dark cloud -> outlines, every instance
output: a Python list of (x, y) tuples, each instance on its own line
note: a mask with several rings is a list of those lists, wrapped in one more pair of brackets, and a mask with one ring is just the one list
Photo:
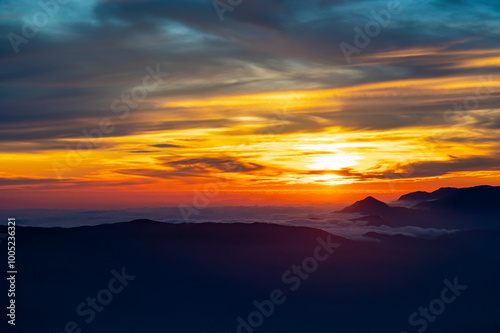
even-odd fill
[(154, 144), (156, 145), (151, 145), (151, 147), (164, 148), (180, 148), (184, 147), (179, 145), (173, 144)]
[[(465, 158), (454, 158), (449, 161), (433, 161), (412, 163), (408, 166), (410, 177), (427, 177), (440, 176), (454, 172), (475, 171), (500, 170), (500, 155), (494, 156), (476, 156)], [(397, 176), (399, 174), (395, 173), (393, 174)]]
[[(56, 184), (60, 182), (60, 180), (58, 179), (46, 178), (36, 178), (20, 177), (16, 177), (14, 178), (0, 178), (0, 186), (10, 186), (31, 185), (52, 184)], [(68, 179), (63, 179), (61, 180), (65, 181)]]
[[(17, 20), (3, 20), (0, 26), (2, 33), (0, 49), (0, 114), (2, 121), (1, 141), (14, 141), (77, 138), (85, 127), (96, 125), (101, 118), (113, 116), (109, 108), (113, 101), (141, 82), (146, 72), (144, 67), (157, 65), (173, 74), (159, 90), (150, 92), (133, 113), (134, 120), (120, 125), (112, 135), (119, 136), (176, 128), (230, 127), (230, 120), (211, 120), (175, 121), (156, 124), (136, 120), (145, 112), (151, 112), (154, 98), (170, 98), (184, 96), (214, 96), (229, 94), (353, 86), (357, 84), (403, 79), (426, 78), (471, 74), (473, 70), (451, 66), (464, 57), (460, 52), (477, 49), (494, 49), (500, 46), (497, 35), (500, 12), (496, 1), (432, 1), (422, 4), (416, 1), (401, 13), (393, 16), (390, 24), (363, 49), (352, 65), (347, 65), (339, 47), (340, 42), (354, 43), (354, 26), (362, 27), (372, 19), (370, 10), (380, 11), (386, 9), (387, 1), (346, 1), (314, 0), (305, 2), (297, 0), (245, 1), (232, 12), (226, 12), (226, 20), (220, 23), (211, 1), (199, 0), (99, 1), (89, 10), (90, 16), (80, 19), (75, 8), (75, 21), (56, 16), (57, 28), (42, 29), (38, 35), (21, 45), (19, 54), (15, 54), (6, 36), (10, 32), (20, 33), (22, 22)], [(430, 126), (444, 123), (439, 113), (449, 108), (450, 103), (466, 96), (449, 96), (440, 100), (424, 96), (418, 101), (391, 96), (388, 105), (373, 104), (367, 111), (368, 96), (343, 97), (343, 110), (330, 114), (309, 114), (339, 126), (382, 130), (410, 126)], [(290, 124), (284, 132), (321, 131), (325, 123), (306, 117)], [(374, 57), (388, 51), (425, 47), (440, 50), (426, 55), (394, 58)], [(478, 119), (478, 127), (499, 128), (496, 121)], [(494, 107), (499, 101), (498, 96), (482, 102), (482, 108)], [(158, 112), (178, 114), (179, 110), (167, 109)], [(488, 68), (491, 73), (498, 74), (499, 68)], [(362, 97), (365, 105), (356, 103)], [(440, 56), (445, 50), (449, 55)]]
[(337, 175), (354, 179), (361, 180), (386, 179), (384, 180), (399, 179), (435, 177), (457, 172), (490, 171), (496, 171), (500, 170), (500, 154), (492, 156), (475, 156), (464, 158), (458, 158), (450, 155), (451, 160), (445, 161), (426, 161), (397, 165), (397, 171), (402, 168), (406, 170), (405, 172), (396, 171), (396, 169), (385, 171), (370, 171), (358, 172), (350, 168), (344, 168), (331, 172)]
[[(264, 166), (255, 163), (243, 162), (233, 158), (223, 158), (208, 157), (204, 158), (197, 158), (174, 160), (169, 160), (162, 163), (166, 166), (175, 168), (179, 171), (184, 173), (187, 172), (200, 173), (213, 171), (220, 172), (248, 172), (262, 170)], [(161, 158), (160, 161), (165, 160), (165, 158)]]
[[(469, 125), (472, 127), (475, 128), (487, 129), (492, 130), (500, 130), (500, 111), (495, 112), (471, 112), (467, 114), (473, 118), (473, 122)], [(497, 139), (498, 141), (498, 136)]]
[(214, 174), (225, 173), (246, 173), (250, 174), (267, 170), (268, 168), (259, 164), (250, 162), (242, 161), (237, 158), (229, 157), (214, 157), (194, 158), (178, 159), (171, 157), (162, 157), (157, 159), (159, 168), (139, 169), (124, 169), (116, 170), (116, 173), (146, 177), (168, 179), (182, 179), (186, 182), (191, 182), (198, 178), (203, 178), (212, 179)]
[(127, 152), (134, 153), (142, 154), (153, 153), (157, 153), (161, 151), (145, 150), (131, 150)]

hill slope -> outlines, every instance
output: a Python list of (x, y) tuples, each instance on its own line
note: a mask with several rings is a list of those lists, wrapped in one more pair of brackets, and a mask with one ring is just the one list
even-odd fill
[[(329, 235), (319, 230), (263, 224), (182, 224), (174, 225), (144, 221), (68, 229), (18, 228), (17, 237), (23, 242), (18, 248), (18, 262), (22, 264), (22, 274), (18, 275), (18, 330), (22, 332), (62, 332), (69, 321), (77, 323), (83, 332), (103, 333), (116, 332), (162, 332), (197, 333), (201, 331), (210, 333), (237, 332), (237, 317), (247, 318), (256, 308), (254, 301), (261, 302), (269, 298), (273, 290), (281, 290), (287, 301), (275, 307), (273, 314), (265, 318), (257, 332), (318, 332), (397, 332), (414, 329), (407, 324), (409, 315), (440, 295), (444, 279), (452, 280), (456, 277), (470, 288), (430, 326), (429, 332), (495, 332), (500, 323), (497, 317), (500, 269), (498, 254), (499, 233), (477, 233), (472, 237), (448, 237), (430, 240), (383, 236), (376, 242), (355, 242), (332, 236), (331, 241), (341, 244), (328, 258), (312, 266), (311, 258), (322, 241), (328, 242)], [(88, 325), (75, 309), (89, 297), (94, 297), (109, 286), (113, 269), (135, 277), (101, 312), (95, 311), (95, 317)], [(308, 271), (302, 270), (303, 279), (292, 273), (293, 265), (309, 266)], [(293, 279), (283, 282), (284, 274)], [(475, 246), (488, 242), (490, 247)]]

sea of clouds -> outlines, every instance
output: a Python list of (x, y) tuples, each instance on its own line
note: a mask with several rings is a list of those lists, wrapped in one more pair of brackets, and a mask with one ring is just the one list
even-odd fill
[(355, 240), (370, 238), (364, 235), (370, 232), (388, 235), (403, 235), (417, 237), (430, 238), (450, 233), (455, 230), (424, 228), (413, 226), (398, 227), (380, 226), (372, 226), (363, 221), (351, 221), (362, 216), (361, 214), (355, 214), (335, 213), (342, 206), (320, 205), (295, 207), (289, 206), (241, 206), (211, 207), (201, 210), (199, 214), (190, 216), (190, 220), (184, 220), (180, 211), (177, 207), (123, 209), (119, 210), (79, 210), (47, 209), (0, 210), (1, 215), (8, 217), (16, 217), (17, 224), (21, 226), (46, 227), (60, 227), (64, 228), (126, 222), (138, 219), (148, 219), (168, 223), (270, 223), (289, 226), (317, 228), (332, 234)]

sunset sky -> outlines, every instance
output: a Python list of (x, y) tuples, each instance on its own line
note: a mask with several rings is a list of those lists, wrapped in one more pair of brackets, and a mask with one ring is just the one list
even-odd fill
[[(369, 195), (388, 200), (413, 190), (433, 190), (445, 186), (500, 185), (500, 8), (497, 0), (461, 0), (401, 1), (397, 13), (389, 13), (392, 1), (269, 0), (245, 0), (220, 15), (210, 0), (129, 1), (119, 0), (50, 2), (44, 7), (31, 1), (6, 0), (0, 3), (1, 164), (0, 186), (1, 208), (79, 208), (134, 207), (191, 204), (196, 193), (207, 191), (213, 205), (244, 205), (301, 204), (351, 201)], [(361, 48), (358, 33), (378, 19), (380, 31), (368, 30), (372, 37)], [(341, 46), (349, 45), (357, 50), (347, 60)]]

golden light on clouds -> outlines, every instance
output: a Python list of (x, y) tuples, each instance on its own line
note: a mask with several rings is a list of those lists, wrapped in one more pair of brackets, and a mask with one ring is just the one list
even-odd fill
[[(42, 154), (2, 153), (3, 177), (27, 179), (24, 188), (52, 190), (63, 188), (99, 187), (106, 188), (121, 184), (137, 189), (180, 191), (190, 191), (193, 187), (207, 183), (218, 177), (231, 179), (224, 191), (247, 189), (269, 191), (284, 187), (299, 191), (310, 187), (355, 186), (359, 184), (380, 184), (378, 188), (387, 191), (387, 181), (406, 183), (418, 181), (438, 182), (451, 177), (461, 179), (473, 176), (491, 178), (499, 174), (493, 170), (481, 170), (473, 165), (476, 161), (490, 163), (487, 159), (499, 153), (497, 141), (485, 139), (495, 130), (498, 111), (483, 106), (487, 99), (483, 98), (475, 109), (458, 113), (460, 120), (452, 122), (444, 116), (464, 96), (474, 96), (479, 88), (485, 95), (500, 86), (500, 77), (486, 77), (482, 79), (472, 75), (456, 75), (445, 77), (399, 79), (352, 85), (338, 88), (222, 96), (206, 98), (162, 98), (156, 95), (149, 109), (115, 125), (127, 128), (142, 125), (142, 130), (125, 135), (105, 136), (97, 147), (88, 152), (64, 174), (64, 181), (44, 181), (56, 178), (50, 165), (54, 161), (67, 161), (70, 147), (75, 147), (83, 139), (73, 138), (54, 141), (60, 148), (46, 151)], [(497, 65), (500, 58), (494, 56), (460, 62), (463, 67)], [(388, 56), (395, 58), (433, 54), (434, 49), (424, 49), (388, 52)], [(479, 123), (487, 124), (492, 130), (473, 129)], [(227, 171), (230, 164), (239, 166), (236, 170)], [(470, 169), (467, 177), (463, 168)], [(421, 122), (413, 124), (414, 119)]]

